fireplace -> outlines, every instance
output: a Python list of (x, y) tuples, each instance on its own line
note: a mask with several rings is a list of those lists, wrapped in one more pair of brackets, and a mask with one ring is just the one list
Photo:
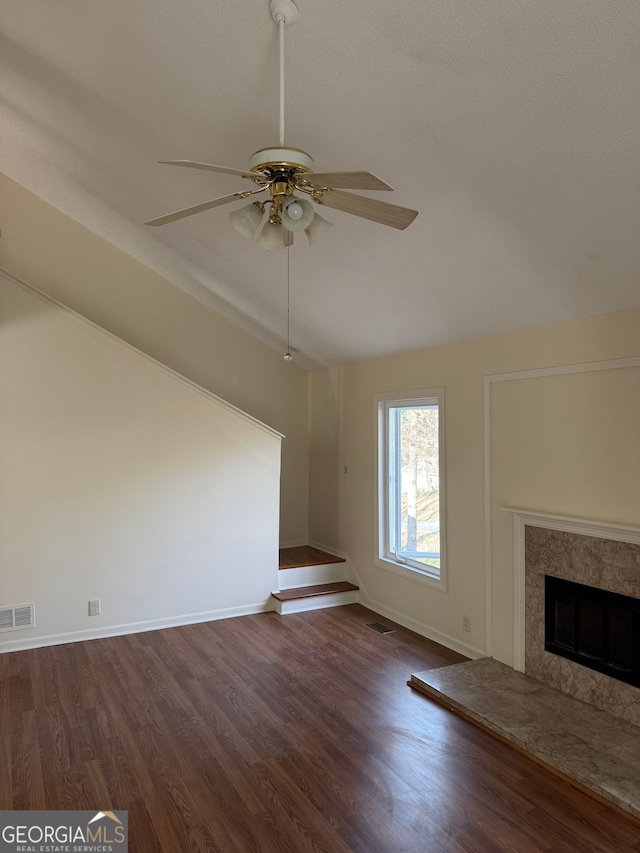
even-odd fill
[[(513, 509), (514, 531), (514, 668), (546, 684), (640, 727), (640, 679), (636, 679), (640, 654), (640, 527), (632, 527)], [(554, 606), (561, 618), (552, 638), (545, 636), (547, 623), (545, 595), (546, 577), (575, 584), (573, 588), (560, 585)], [(595, 602), (586, 588), (610, 594)], [(556, 647), (552, 651), (546, 647), (550, 640)], [(630, 623), (633, 640), (629, 644)]]
[(600, 589), (549, 575), (545, 575), (545, 636), (544, 649), (629, 684), (640, 687), (640, 599)]

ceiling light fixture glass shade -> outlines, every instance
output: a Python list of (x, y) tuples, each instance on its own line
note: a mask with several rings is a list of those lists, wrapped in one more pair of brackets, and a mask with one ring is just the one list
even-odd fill
[(283, 205), (281, 214), (283, 225), (289, 230), (293, 232), (301, 231), (308, 227), (314, 218), (314, 211), (312, 203), (307, 200), (291, 195)]
[(308, 239), (309, 244), (311, 245), (323, 234), (332, 227), (332, 223), (329, 222), (316, 213), (315, 213), (309, 225), (304, 229)]
[(253, 239), (255, 238), (263, 218), (263, 208), (260, 203), (254, 202), (230, 213), (228, 217), (234, 229), (242, 236), (248, 239)]
[(256, 241), (259, 246), (269, 251), (278, 251), (285, 248), (284, 233), (284, 229), (282, 223), (275, 223), (267, 219)]

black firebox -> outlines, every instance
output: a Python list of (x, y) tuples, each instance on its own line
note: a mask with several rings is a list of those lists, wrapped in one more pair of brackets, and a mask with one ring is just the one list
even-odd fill
[(603, 590), (547, 575), (545, 579), (545, 650), (562, 656), (627, 683), (640, 687), (640, 599)]

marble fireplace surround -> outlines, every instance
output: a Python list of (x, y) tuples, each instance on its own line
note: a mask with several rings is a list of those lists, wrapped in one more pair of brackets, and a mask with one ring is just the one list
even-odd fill
[(608, 524), (517, 509), (508, 509), (513, 514), (514, 540), (514, 668), (546, 684), (635, 725), (640, 725), (640, 689), (544, 650), (544, 575), (548, 574), (640, 599), (640, 528)]

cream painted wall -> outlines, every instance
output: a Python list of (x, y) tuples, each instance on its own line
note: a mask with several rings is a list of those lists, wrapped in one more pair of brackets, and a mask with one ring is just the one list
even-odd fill
[[(0, 634), (0, 651), (107, 635), (267, 609), (270, 593), (277, 586), (278, 502), (280, 471), (280, 436), (84, 320), (0, 275), (0, 607), (36, 601), (37, 627)], [(88, 600), (101, 598), (102, 615), (88, 617)]]
[(0, 267), (79, 313), (198, 384), (286, 435), (282, 446), (281, 540), (307, 539), (308, 532), (308, 470), (307, 373), (294, 364), (284, 363), (281, 356), (154, 272), (4, 176), (0, 175)]
[[(394, 358), (349, 365), (343, 369), (342, 414), (336, 416), (332, 376), (313, 374), (310, 381), (312, 436), (322, 436), (321, 453), (311, 449), (311, 474), (310, 490), (324, 497), (315, 503), (310, 525), (311, 537), (334, 536), (324, 543), (346, 552), (363, 586), (365, 599), (375, 610), (474, 656), (486, 652), (485, 561), (484, 376), (587, 362), (640, 356), (640, 308), (627, 311)], [(497, 508), (516, 502), (524, 508), (597, 518), (620, 523), (637, 524), (640, 517), (640, 393), (637, 369), (525, 380), (492, 385), (490, 410), (492, 429), (490, 512), (493, 592), (490, 610), (494, 656), (510, 664), (512, 660), (513, 582), (511, 517)], [(374, 394), (436, 386), (445, 386), (448, 576), (446, 593), (375, 567), (375, 501)], [(325, 439), (331, 424), (343, 418), (345, 443)], [(462, 614), (471, 616), (472, 633), (462, 632)], [(333, 506), (340, 506), (339, 525), (334, 524)], [(341, 478), (337, 474), (346, 463), (349, 473)]]
[(310, 540), (335, 547), (340, 538), (340, 484), (344, 474), (342, 456), (342, 391), (343, 367), (314, 372), (309, 375), (309, 476), (312, 486), (309, 496)]
[(504, 507), (519, 507), (591, 520), (637, 526), (640, 522), (640, 361), (639, 366), (494, 382), (491, 391), (491, 455), (493, 571), (492, 590), (494, 656), (511, 663), (513, 644), (513, 584), (512, 515), (500, 510)]

